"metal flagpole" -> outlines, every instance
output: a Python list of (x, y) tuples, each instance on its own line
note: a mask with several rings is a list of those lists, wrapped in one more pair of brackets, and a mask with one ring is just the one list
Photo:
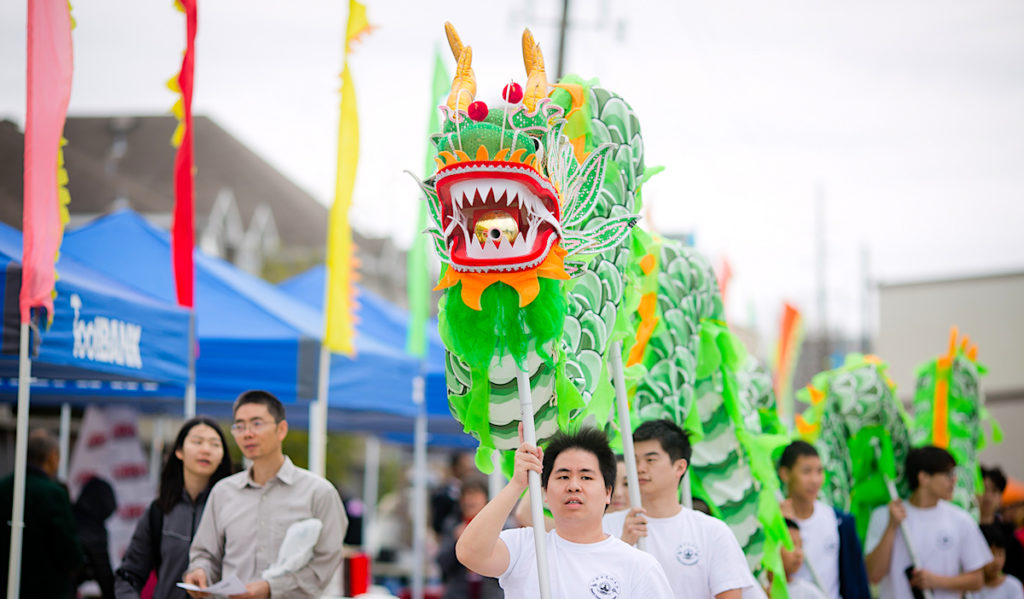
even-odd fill
[[(544, 524), (543, 505), (540, 476), (537, 472), (531, 470), (528, 474), (531, 515), (531, 519), (534, 536), (541, 599), (550, 599), (550, 580), (546, 550), (546, 533)], [(523, 426), (524, 442), (536, 447), (537, 443), (531, 387), (528, 373), (522, 370), (517, 370), (517, 382)]]
[[(611, 344), (610, 355), (610, 363), (615, 391), (620, 433), (623, 446), (623, 455), (627, 473), (629, 499), (631, 508), (641, 507), (636, 461), (628, 403), (624, 379), (624, 372), (622, 360), (622, 341), (616, 341)], [(646, 537), (640, 537), (637, 541), (637, 547), (642, 550), (646, 550)]]
[(27, 453), (28, 419), (30, 400), (30, 382), (31, 362), (28, 355), (29, 337), (29, 324), (23, 321), (20, 332), (19, 377), (18, 388), (18, 403), (16, 437), (14, 482), (12, 504), (10, 550), (7, 593), (8, 599), (15, 599), (19, 598), (22, 540), (24, 521), (24, 501)]
[(184, 415), (187, 420), (195, 417), (197, 408), (196, 391), (195, 360), (195, 348), (196, 344), (195, 323), (195, 310), (193, 306), (189, 311), (188, 357), (188, 381), (186, 389), (184, 408)]
[(412, 599), (423, 599), (424, 593), (426, 544), (427, 470), (427, 425), (425, 399), (425, 380), (421, 373), (413, 379), (413, 401), (417, 408), (414, 438), (414, 461), (413, 538), (414, 557), (412, 583)]
[(324, 340), (320, 348), (318, 386), (317, 399), (309, 404), (309, 436), (308, 440), (309, 470), (321, 477), (325, 477), (326, 465), (326, 444), (329, 382), (331, 353)]

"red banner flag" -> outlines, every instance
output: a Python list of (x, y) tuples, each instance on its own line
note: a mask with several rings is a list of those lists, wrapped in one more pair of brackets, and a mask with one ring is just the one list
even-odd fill
[(56, 276), (55, 263), (68, 214), (67, 207), (69, 196), (65, 186), (67, 179), (60, 150), (64, 125), (71, 92), (73, 61), (70, 8), (66, 0), (29, 0), (27, 18), (27, 107), (25, 127), (24, 169), (22, 286), (20, 296), (21, 323), (29, 322), (32, 307), (44, 307), (52, 320), (53, 312), (53, 293)]
[(776, 351), (776, 365), (774, 385), (779, 415), (785, 421), (792, 422), (794, 415), (792, 392), (792, 387), (794, 372), (799, 359), (800, 350), (803, 340), (803, 322), (802, 315), (796, 307), (785, 301)]
[(194, 45), (197, 27), (197, 0), (175, 0), (176, 7), (186, 14), (187, 35), (186, 48), (180, 72), (170, 83), (171, 89), (180, 93), (180, 97), (172, 110), (180, 120), (171, 143), (178, 147), (174, 167), (174, 180), (175, 202), (171, 232), (172, 263), (175, 280), (178, 304), (185, 307), (192, 307), (194, 303), (194, 276), (193, 257), (194, 235), (194, 205), (192, 100), (194, 76)]

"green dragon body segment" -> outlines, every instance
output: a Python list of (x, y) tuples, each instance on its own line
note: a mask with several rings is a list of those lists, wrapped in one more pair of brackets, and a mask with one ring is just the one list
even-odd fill
[(798, 431), (805, 440), (814, 444), (820, 455), (827, 477), (821, 491), (821, 500), (854, 515), (860, 535), (864, 538), (872, 509), (890, 501), (885, 479), (893, 480), (901, 497), (908, 497), (905, 469), (906, 456), (911, 447), (907, 417), (894, 393), (894, 385), (885, 373), (886, 365), (877, 357), (850, 353), (842, 367), (817, 374), (809, 386), (798, 392), (797, 397), (811, 405), (797, 420)]

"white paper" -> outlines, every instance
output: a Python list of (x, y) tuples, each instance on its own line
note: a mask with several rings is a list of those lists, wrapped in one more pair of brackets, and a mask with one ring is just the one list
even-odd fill
[(202, 588), (188, 583), (178, 582), (177, 586), (185, 590), (198, 591), (215, 595), (221, 595), (225, 596), (245, 593), (247, 590), (244, 584), (234, 574), (212, 585)]

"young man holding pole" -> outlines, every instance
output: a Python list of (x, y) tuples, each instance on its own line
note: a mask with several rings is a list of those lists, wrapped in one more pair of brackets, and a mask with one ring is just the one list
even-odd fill
[[(652, 557), (601, 531), (601, 518), (610, 499), (616, 469), (614, 456), (603, 433), (587, 427), (573, 434), (558, 433), (551, 439), (546, 451), (523, 442), (521, 430), (512, 479), (500, 493), (486, 505), (466, 527), (456, 545), (457, 558), (467, 568), (485, 576), (497, 577), (507, 597), (526, 598), (540, 597), (538, 567), (547, 567), (550, 574), (552, 598), (571, 599), (591, 596), (603, 599), (670, 599), (672, 595), (663, 570)], [(539, 472), (546, 502), (551, 512), (556, 527), (546, 534), (547, 564), (537, 564), (532, 528), (502, 530), (502, 526), (527, 485), (529, 471)]]
[[(977, 525), (967, 512), (949, 502), (952, 497), (956, 477), (955, 460), (946, 450), (931, 445), (911, 450), (907, 457), (906, 476), (912, 493), (907, 504), (898, 499), (878, 508), (872, 513), (865, 544), (867, 551), (866, 563), (869, 581), (879, 584), (879, 599), (912, 599), (913, 587), (930, 591), (933, 599), (958, 599), (965, 592), (980, 590), (983, 583), (982, 569), (993, 557)], [(919, 563), (912, 563), (911, 554), (915, 555)], [(909, 539), (905, 538), (903, 530), (908, 531)], [(906, 529), (899, 528), (905, 520)]]
[(639, 537), (647, 537), (647, 549), (665, 569), (674, 597), (689, 599), (740, 599), (744, 589), (754, 590), (755, 582), (738, 541), (725, 523), (715, 518), (687, 508), (679, 503), (678, 494), (680, 482), (688, 467), (691, 449), (686, 433), (668, 419), (644, 422), (633, 434), (642, 507), (606, 515), (603, 520), (604, 530), (633, 545)]

